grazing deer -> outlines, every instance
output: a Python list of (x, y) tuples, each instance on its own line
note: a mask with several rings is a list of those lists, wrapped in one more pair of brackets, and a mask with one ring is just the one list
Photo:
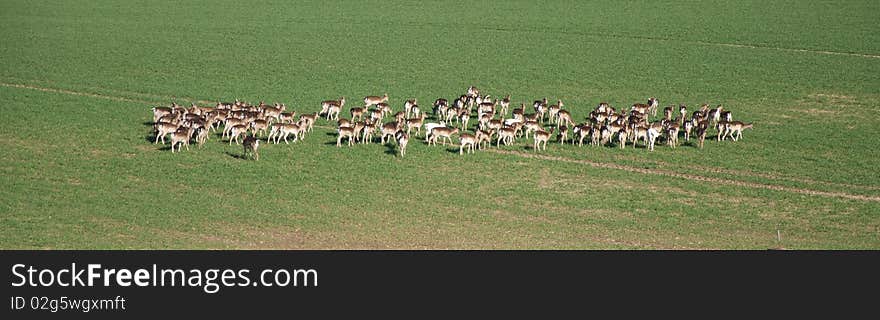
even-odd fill
[(392, 138), (400, 128), (400, 123), (396, 121), (392, 121), (394, 122), (385, 123), (381, 128), (381, 144), (385, 144), (385, 138), (387, 137)]
[(336, 146), (339, 147), (341, 146), (341, 142), (343, 138), (348, 138), (348, 145), (351, 146), (353, 145), (354, 132), (354, 128), (350, 127), (339, 127), (337, 130), (337, 141)]
[[(189, 142), (193, 132), (192, 128), (181, 127), (171, 134), (171, 150), (173, 154), (175, 145), (180, 144), (185, 145), (187, 150), (189, 150)], [(180, 146), (177, 147), (179, 153), (181, 151)]]
[(534, 139), (534, 144), (533, 148), (536, 153), (543, 142), (543, 150), (546, 150), (546, 146), (555, 129), (551, 127), (550, 132), (540, 129), (534, 133), (533, 137)]
[(749, 123), (747, 124), (740, 121), (732, 121), (727, 124), (726, 132), (724, 137), (722, 140), (728, 136), (732, 137), (733, 141), (739, 141), (742, 137), (742, 131), (746, 129), (753, 128), (753, 123)]
[(405, 133), (401, 130), (400, 130), (396, 132), (395, 137), (397, 141), (398, 145), (399, 153), (401, 157), (404, 157), (406, 152), (406, 148), (408, 143), (409, 137), (409, 135)]
[(243, 149), (244, 149), (242, 158), (246, 158), (250, 153), (254, 160), (259, 160), (258, 148), (261, 141), (252, 136), (246, 136), (243, 141)]
[(443, 142), (443, 144), (445, 147), (447, 139), (451, 145), (452, 143), (451, 136), (459, 132), (458, 128), (441, 127), (437, 127), (432, 129), (430, 138), (429, 139), (429, 144), (436, 145), (436, 141), (439, 137)]
[(411, 132), (411, 130), (415, 128), (417, 131), (419, 136), (423, 135), (421, 134), (421, 128), (424, 123), (425, 115), (421, 114), (422, 115), (417, 118), (407, 119), (406, 122), (407, 132), (406, 132), (408, 136)]
[(374, 105), (378, 105), (380, 103), (386, 103), (388, 100), (388, 96), (386, 92), (382, 97), (376, 96), (366, 96), (363, 101), (364, 101), (365, 107), (369, 107)]
[(157, 144), (161, 138), (163, 146), (165, 143), (165, 136), (171, 133), (173, 133), (178, 130), (178, 125), (170, 123), (164, 122), (157, 122), (154, 126), (156, 132), (156, 136), (154, 144)]
[(473, 153), (475, 148), (475, 144), (477, 143), (476, 136), (469, 133), (462, 133), (459, 135), (460, 143), (460, 147), (459, 154), (462, 155), (466, 146), (468, 149), (468, 153)]
[(572, 121), (572, 116), (568, 110), (559, 110), (556, 117), (557, 117), (557, 128), (561, 125), (573, 126), (574, 124), (573, 119)]

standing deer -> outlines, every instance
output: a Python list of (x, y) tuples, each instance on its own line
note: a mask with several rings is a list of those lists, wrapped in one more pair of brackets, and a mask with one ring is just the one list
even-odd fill
[(244, 138), (243, 145), (244, 150), (242, 158), (246, 158), (248, 154), (251, 154), (255, 160), (259, 160), (258, 148), (261, 141), (252, 136), (248, 136)]

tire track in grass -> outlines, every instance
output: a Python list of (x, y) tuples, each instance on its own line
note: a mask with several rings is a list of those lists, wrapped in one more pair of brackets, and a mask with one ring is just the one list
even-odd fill
[[(694, 175), (659, 169), (647, 169), (611, 163), (598, 162), (587, 160), (535, 154), (513, 151), (494, 149), (488, 149), (487, 152), (537, 159), (584, 164), (594, 167), (620, 170), (637, 173), (667, 176), (696, 181), (715, 183), (787, 192), (811, 195), (842, 198), (854, 200), (880, 202), (880, 197), (850, 194), (842, 192), (832, 192), (775, 185)], [(51, 88), (20, 84), (0, 82), (0, 86), (27, 89), (53, 93), (91, 97), (116, 101), (152, 104), (158, 102), (86, 92), (75, 91), (64, 89)], [(335, 127), (315, 125), (316, 127), (335, 131)], [(200, 102), (205, 101), (184, 97), (177, 98)], [(736, 170), (725, 170), (732, 174)]]
[(679, 178), (694, 181), (717, 183), (738, 186), (771, 190), (827, 197), (836, 197), (854, 200), (880, 202), (880, 197), (859, 195), (840, 192), (832, 192), (758, 183), (733, 180), (682, 173), (659, 169), (648, 169), (629, 166), (611, 163), (604, 163), (581, 159), (574, 159), (562, 157), (527, 153), (507, 150), (490, 149), (486, 152), (509, 155), (513, 155), (527, 158), (583, 164), (598, 168), (614, 169), (637, 173), (657, 175)]

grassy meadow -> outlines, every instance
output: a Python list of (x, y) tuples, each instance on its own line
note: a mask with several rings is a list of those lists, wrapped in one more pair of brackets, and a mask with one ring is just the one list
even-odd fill
[[(880, 122), (880, 1), (444, 1), (424, 3), (405, 1), (6, 1), (0, 2), (0, 173), (0, 249), (185, 249), (190, 248), (389, 249), (880, 249), (880, 162), (876, 139)], [(321, 119), (301, 144), (261, 145), (259, 162), (240, 159), (241, 147), (212, 136), (205, 146), (173, 155), (166, 146), (152, 144), (151, 107), (170, 103), (212, 105), (211, 101), (282, 102), (300, 114), (318, 111), (322, 100), (347, 97), (342, 117), (365, 96), (389, 93), (391, 106), (398, 112), (406, 99), (417, 98), (424, 111), (438, 96), (453, 100), (472, 84), (496, 98), (512, 94), (513, 106), (541, 99), (562, 99), (579, 123), (602, 100), (620, 109), (654, 96), (664, 105), (685, 103), (691, 111), (702, 103), (723, 104), (737, 120), (756, 123), (738, 142), (708, 140), (702, 150), (689, 143), (674, 149), (661, 145), (654, 150), (548, 144), (547, 150), (536, 153), (527, 139), (460, 157), (457, 146), (428, 146), (420, 138), (412, 139), (405, 158), (397, 157), (395, 144), (336, 148), (334, 124)]]

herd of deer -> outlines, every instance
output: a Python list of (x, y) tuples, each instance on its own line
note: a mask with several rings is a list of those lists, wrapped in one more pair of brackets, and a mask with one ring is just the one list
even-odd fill
[[(734, 141), (741, 139), (743, 130), (752, 128), (753, 124), (732, 120), (732, 113), (721, 105), (714, 108), (705, 103), (689, 114), (685, 104), (665, 106), (661, 118), (649, 122), (649, 117), (657, 117), (659, 101), (652, 97), (645, 103), (635, 103), (627, 110), (618, 110), (603, 101), (590, 113), (584, 122), (576, 125), (570, 111), (565, 108), (561, 99), (551, 106), (546, 98), (534, 101), (532, 105), (534, 112), (526, 113), (525, 102), (510, 111), (510, 94), (499, 100), (482, 94), (472, 85), (466, 92), (451, 102), (443, 98), (436, 99), (432, 105), (433, 122), (426, 122), (427, 116), (415, 99), (405, 101), (402, 111), (394, 113), (388, 102), (388, 95), (364, 97), (363, 105), (349, 108), (350, 119), (338, 117), (346, 104), (346, 98), (322, 101), (320, 112), (300, 115), (296, 120), (296, 111), (285, 112), (286, 106), (282, 104), (267, 105), (262, 102), (252, 105), (237, 100), (232, 103), (219, 102), (213, 107), (200, 107), (193, 103), (189, 109), (173, 103), (170, 107), (156, 107), (152, 109), (156, 143), (165, 143), (165, 136), (171, 134), (171, 152), (184, 146), (188, 149), (191, 139), (200, 145), (208, 139), (209, 133), (222, 127), (222, 137), (227, 138), (229, 144), (242, 142), (246, 155), (250, 154), (258, 160), (259, 137), (267, 135), (266, 141), (277, 144), (282, 140), (289, 144), (289, 136), (295, 142), (304, 138), (305, 133), (310, 132), (319, 117), (337, 123), (337, 148), (345, 140), (350, 147), (356, 142), (363, 144), (373, 141), (374, 134), (379, 136), (379, 142), (397, 141), (399, 155), (403, 157), (413, 130), (430, 145), (452, 143), (452, 136), (459, 135), (459, 154), (473, 152), (495, 142), (496, 146), (513, 144), (517, 138), (532, 138), (533, 151), (545, 150), (554, 133), (560, 145), (569, 142), (581, 146), (586, 138), (591, 145), (617, 144), (618, 148), (624, 148), (628, 142), (635, 147), (641, 140), (646, 149), (653, 151), (656, 143), (661, 140), (674, 149), (678, 144), (680, 134), (687, 142), (694, 136), (701, 149), (710, 128), (715, 128), (718, 141), (730, 138)], [(477, 120), (473, 128), (468, 127), (472, 116)]]

